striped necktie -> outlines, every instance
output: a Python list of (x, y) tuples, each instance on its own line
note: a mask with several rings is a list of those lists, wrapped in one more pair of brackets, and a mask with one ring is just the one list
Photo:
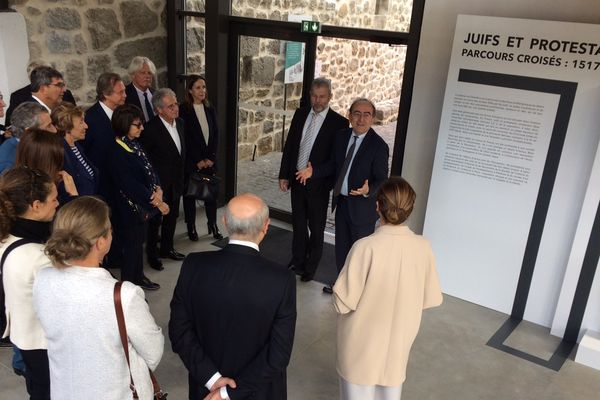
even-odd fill
[(319, 115), (313, 111), (311, 114), (311, 120), (304, 136), (301, 141), (300, 145), (298, 158), (297, 165), (297, 170), (301, 170), (306, 168), (308, 163), (309, 158), (312, 148), (313, 138), (316, 132), (315, 131), (316, 122)]

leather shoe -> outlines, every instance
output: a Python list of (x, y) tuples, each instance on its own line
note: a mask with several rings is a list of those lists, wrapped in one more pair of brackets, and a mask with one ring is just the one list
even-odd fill
[(303, 282), (308, 282), (313, 280), (314, 275), (310, 273), (306, 272), (305, 272), (301, 274), (301, 276), (300, 280)]
[(148, 263), (150, 266), (152, 268), (158, 271), (160, 271), (164, 270), (164, 268), (162, 262), (156, 257), (148, 257)]
[(150, 279), (145, 276), (141, 279), (141, 280), (137, 285), (146, 290), (156, 290), (160, 288), (160, 285), (151, 281)]
[(170, 251), (166, 253), (161, 253), (161, 257), (164, 258), (169, 258), (176, 261), (180, 261), (184, 259), (185, 257), (185, 255), (178, 252), (173, 249), (173, 250)]
[(323, 292), (327, 294), (333, 294), (333, 290), (331, 285), (328, 285), (323, 287)]

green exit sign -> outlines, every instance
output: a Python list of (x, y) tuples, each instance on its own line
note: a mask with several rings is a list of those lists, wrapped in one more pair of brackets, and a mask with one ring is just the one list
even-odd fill
[(302, 21), (301, 26), (301, 32), (306, 33), (320, 33), (321, 31), (321, 26), (319, 22), (313, 21)]

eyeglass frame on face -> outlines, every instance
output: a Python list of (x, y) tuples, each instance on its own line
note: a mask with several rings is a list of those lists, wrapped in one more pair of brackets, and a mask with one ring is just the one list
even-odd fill
[(61, 89), (62, 89), (66, 87), (66, 85), (64, 81), (63, 82), (59, 82), (53, 83), (48, 84), (48, 86), (55, 86)]
[(373, 114), (372, 112), (368, 112), (352, 111), (350, 114), (353, 118), (360, 119), (361, 117), (368, 118), (373, 118)]
[(134, 123), (132, 121), (131, 126), (135, 126), (136, 128), (140, 129), (142, 128), (144, 124), (142, 122)]

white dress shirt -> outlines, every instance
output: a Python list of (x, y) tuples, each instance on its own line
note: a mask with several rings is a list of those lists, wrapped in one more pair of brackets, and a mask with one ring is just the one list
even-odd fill
[(161, 117), (160, 118), (161, 120), (164, 125), (168, 131), (172, 139), (176, 146), (179, 153), (180, 155), (182, 150), (182, 146), (178, 131), (177, 132), (176, 121), (174, 119), (172, 124), (170, 124), (165, 120)]
[(104, 111), (110, 120), (112, 120), (113, 110), (107, 106), (106, 105), (104, 102), (100, 101), (99, 103), (101, 107)]

